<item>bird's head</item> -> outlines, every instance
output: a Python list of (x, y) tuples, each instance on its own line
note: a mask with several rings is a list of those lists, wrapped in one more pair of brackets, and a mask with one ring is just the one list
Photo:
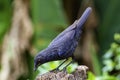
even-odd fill
[(34, 71), (36, 71), (39, 66), (46, 62), (46, 54), (47, 52), (45, 48), (44, 50), (43, 50), (36, 55), (34, 59)]
[(36, 55), (34, 59), (34, 70), (36, 71), (38, 67), (39, 66), (47, 62), (57, 60), (58, 59), (58, 55), (57, 54), (54, 50), (50, 48), (47, 48), (43, 50)]
[(34, 60), (34, 71), (36, 71), (39, 65), (40, 67), (41, 64), (41, 59), (39, 57), (35, 57)]
[(43, 55), (41, 55), (45, 52), (42, 51), (36, 55), (34, 59), (34, 71), (36, 71), (38, 67), (44, 63), (44, 59), (45, 60)]

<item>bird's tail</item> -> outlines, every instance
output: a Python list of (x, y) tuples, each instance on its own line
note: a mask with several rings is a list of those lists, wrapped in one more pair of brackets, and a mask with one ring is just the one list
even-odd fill
[(86, 21), (90, 14), (92, 10), (91, 6), (90, 8), (89, 6), (84, 12), (80, 18), (80, 19), (77, 20), (77, 27), (78, 29), (76, 30), (81, 30), (81, 29), (83, 25)]
[(76, 28), (74, 29), (76, 29), (76, 33), (75, 36), (77, 40), (79, 40), (82, 32), (82, 29), (83, 25), (86, 21), (90, 14), (92, 10), (91, 6), (90, 8), (89, 6), (84, 12), (80, 18), (79, 20), (78, 18), (78, 20), (74, 22)]

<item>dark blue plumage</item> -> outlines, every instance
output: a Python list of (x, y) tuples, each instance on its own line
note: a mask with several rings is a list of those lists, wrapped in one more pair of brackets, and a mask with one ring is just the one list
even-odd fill
[(85, 22), (90, 14), (92, 9), (89, 7), (88, 7), (83, 14), (79, 20), (77, 20), (70, 26), (61, 33), (49, 44), (47, 48), (38, 53), (34, 59), (34, 69), (36, 70), (38, 66), (44, 63), (51, 61), (66, 59), (70, 57), (73, 57), (73, 53), (74, 53), (76, 47), (77, 47), (79, 39), (80, 39), (80, 36), (82, 32), (82, 27)]

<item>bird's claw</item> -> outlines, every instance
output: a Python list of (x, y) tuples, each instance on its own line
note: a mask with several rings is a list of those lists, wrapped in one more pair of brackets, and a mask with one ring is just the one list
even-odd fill
[(66, 72), (66, 67), (65, 67), (60, 71)]

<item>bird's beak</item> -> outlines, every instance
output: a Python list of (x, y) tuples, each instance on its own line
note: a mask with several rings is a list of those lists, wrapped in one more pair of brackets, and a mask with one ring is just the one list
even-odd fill
[(34, 71), (38, 70), (37, 69), (37, 65), (34, 65)]
[(36, 69), (38, 68), (34, 67), (34, 71), (38, 70)]

